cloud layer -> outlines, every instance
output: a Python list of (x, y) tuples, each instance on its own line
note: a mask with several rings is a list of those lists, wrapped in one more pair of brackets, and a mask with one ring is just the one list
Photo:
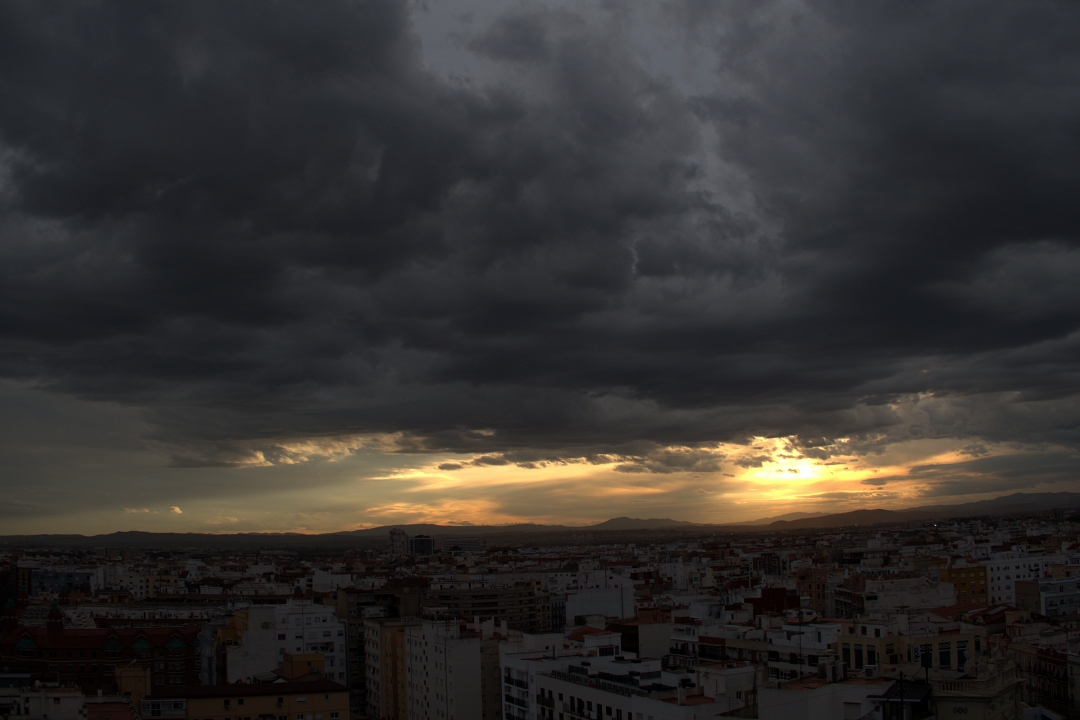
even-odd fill
[[(1054, 450), (1060, 480), (1074, 472), (1078, 440), (1080, 157), (1080, 7), (1070, 3), (671, 2), (624, 9), (492, 5), (449, 26), (400, 1), (320, 3), (3, 4), (0, 21), (0, 374), (56, 393), (140, 408), (144, 440), (180, 467), (249, 467), (339, 456), (377, 445), (391, 451), (463, 453), (459, 466), (615, 461), (623, 473), (719, 472), (717, 443), (786, 436), (811, 457), (936, 436)], [(447, 62), (434, 61), (435, 35)]]

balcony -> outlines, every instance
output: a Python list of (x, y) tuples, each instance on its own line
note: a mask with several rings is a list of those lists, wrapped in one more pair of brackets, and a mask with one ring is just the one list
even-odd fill
[(562, 705), (564, 713), (569, 715), (572, 718), (579, 718), (587, 720), (601, 720), (601, 715), (599, 710), (595, 710), (591, 713), (584, 708), (579, 708), (569, 703), (564, 702)]
[(539, 706), (550, 708), (554, 709), (555, 703), (553, 698), (542, 696), (537, 696), (536, 701)]
[(1000, 674), (989, 678), (978, 680), (965, 679), (949, 680), (933, 680), (932, 683), (935, 695), (940, 694), (978, 696), (986, 696), (995, 695), (1005, 687), (1022, 682), (1014, 669), (1010, 668)]
[(527, 700), (514, 696), (510, 694), (505, 694), (504, 698), (507, 703), (526, 709), (530, 708)]
[(527, 680), (518, 679), (508, 675), (504, 675), (504, 682), (509, 685), (523, 689), (529, 689), (529, 684)]

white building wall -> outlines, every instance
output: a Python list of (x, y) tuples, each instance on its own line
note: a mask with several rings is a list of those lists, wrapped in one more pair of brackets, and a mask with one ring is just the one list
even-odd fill
[(568, 592), (566, 604), (566, 616), (568, 624), (572, 624), (575, 617), (585, 615), (595, 614), (616, 618), (631, 618), (637, 615), (635, 596), (632, 580), (607, 571), (580, 573), (577, 590)]
[(886, 691), (892, 684), (892, 680), (882, 680), (880, 684), (861, 681), (830, 683), (808, 690), (762, 688), (758, 690), (758, 716), (759, 720), (837, 720), (844, 718), (859, 718), (876, 707), (867, 697), (871, 695), (878, 695)]
[(276, 618), (275, 608), (271, 606), (264, 607), (251, 607), (246, 610), (248, 617), (248, 629), (241, 634), (241, 644), (226, 646), (227, 682), (232, 683), (240, 681), (251, 683), (253, 677), (272, 671), (280, 666), (281, 656), (277, 639)]
[(468, 720), (481, 717), (481, 662), (479, 637), (461, 638), (457, 621), (437, 621), (425, 620), (419, 625), (405, 628), (407, 658), (406, 665), (409, 720)]
[(292, 600), (288, 605), (275, 606), (277, 617), (276, 637), (280, 653), (321, 652), (325, 655), (325, 673), (327, 678), (346, 685), (348, 678), (346, 644), (346, 622), (337, 617), (335, 608), (303, 601)]
[(272, 671), (280, 667), (284, 653), (323, 653), (325, 657), (324, 673), (327, 678), (343, 684), (348, 683), (348, 672), (346, 648), (346, 623), (338, 618), (333, 607), (293, 600), (287, 605), (248, 607), (249, 619), (248, 629), (242, 634), (241, 644), (227, 647), (227, 678), (230, 683), (240, 680), (247, 682), (254, 676)]
[(994, 554), (990, 559), (982, 563), (987, 569), (989, 589), (989, 600), (991, 604), (1006, 604), (1015, 605), (1015, 581), (1020, 580), (1042, 579), (1045, 566), (1062, 561), (1061, 555), (1028, 555), (1025, 549), (1020, 549)]

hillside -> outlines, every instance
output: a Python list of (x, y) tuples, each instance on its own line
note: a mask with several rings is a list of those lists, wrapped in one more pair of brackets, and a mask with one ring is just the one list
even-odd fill
[(862, 509), (836, 514), (794, 513), (737, 524), (699, 524), (665, 518), (644, 519), (621, 517), (586, 526), (543, 525), (527, 523), (508, 525), (462, 525), (402, 524), (323, 534), (277, 533), (237, 533), (233, 534), (122, 532), (91, 536), (69, 534), (0, 536), (0, 546), (43, 547), (97, 547), (178, 549), (228, 547), (247, 549), (267, 549), (349, 548), (359, 544), (372, 545), (387, 542), (390, 528), (400, 528), (412, 536), (424, 534), (442, 538), (478, 536), (505, 543), (541, 541), (547, 536), (567, 541), (584, 533), (612, 533), (643, 532), (742, 532), (806, 530), (968, 517), (1011, 513), (1080, 508), (1080, 493), (1061, 492), (1057, 493), (1018, 493), (993, 499), (961, 504), (924, 506), (898, 510)]

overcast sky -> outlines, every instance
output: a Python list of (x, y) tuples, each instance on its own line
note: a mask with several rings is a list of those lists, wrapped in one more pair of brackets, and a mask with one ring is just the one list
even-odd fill
[(118, 529), (325, 531), (409, 521), (585, 523), (619, 515), (721, 522), (793, 512), (953, 503), (1022, 491), (1080, 491), (1080, 2), (1021, 2), (536, 2), (345, 2), (0, 3), (0, 521), (7, 532), (106, 532)]

